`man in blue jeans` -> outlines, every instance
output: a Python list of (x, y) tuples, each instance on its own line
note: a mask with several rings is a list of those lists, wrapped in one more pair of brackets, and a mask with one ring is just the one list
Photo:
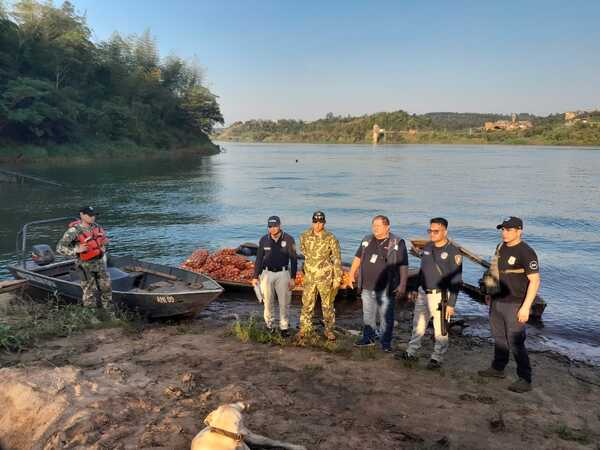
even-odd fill
[(364, 324), (362, 338), (354, 345), (358, 347), (374, 346), (376, 341), (377, 317), (379, 314), (381, 333), (380, 341), (383, 350), (390, 353), (393, 330), (395, 306), (396, 299), (402, 298), (405, 294), (408, 275), (408, 256), (405, 242), (390, 232), (390, 221), (386, 216), (378, 215), (372, 219), (372, 234), (368, 235), (363, 238), (354, 258), (350, 272), (350, 279), (355, 280), (358, 273), (358, 287), (361, 291)]

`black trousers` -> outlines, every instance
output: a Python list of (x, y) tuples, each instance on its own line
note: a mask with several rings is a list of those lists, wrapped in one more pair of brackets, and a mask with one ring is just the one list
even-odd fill
[(490, 325), (495, 344), (494, 353), (494, 359), (492, 363), (493, 368), (500, 371), (504, 370), (509, 361), (510, 352), (512, 351), (517, 365), (517, 375), (528, 382), (532, 382), (532, 373), (528, 353), (525, 346), (526, 332), (526, 325), (517, 321), (517, 313), (521, 305), (516, 303), (492, 301), (490, 309)]

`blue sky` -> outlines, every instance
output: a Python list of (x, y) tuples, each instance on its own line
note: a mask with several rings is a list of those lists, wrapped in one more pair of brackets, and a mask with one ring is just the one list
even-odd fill
[(539, 114), (600, 107), (600, 1), (505, 1), (499, 2), (465, 1), (294, 1), (247, 1), (73, 0), (77, 10), (85, 14), (97, 40), (105, 40), (114, 30), (124, 34), (141, 34), (147, 27), (156, 38), (162, 55), (174, 53), (187, 59), (196, 58), (205, 70), (207, 85), (217, 94), (227, 123), (254, 118), (291, 118), (314, 119), (329, 113), (354, 115), (401, 109), (418, 113), (435, 111), (486, 112), (530, 112)]

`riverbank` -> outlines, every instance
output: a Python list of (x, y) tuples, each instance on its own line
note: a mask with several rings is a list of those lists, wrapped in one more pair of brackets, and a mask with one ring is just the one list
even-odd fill
[[(543, 117), (525, 114), (519, 116), (523, 121), (516, 122), (516, 118), (495, 114), (449, 113), (429, 113), (422, 115), (409, 114), (403, 111), (394, 111), (353, 117), (349, 116), (345, 117), (329, 115), (325, 118), (309, 121), (284, 119), (280, 120), (250, 120), (243, 122), (236, 122), (225, 128), (213, 132), (213, 139), (226, 141), (264, 143), (358, 144), (371, 144), (375, 138), (381, 143), (392, 144), (475, 144), (577, 146), (600, 146), (600, 112), (589, 112), (590, 117), (577, 121), (568, 121), (560, 114)], [(494, 124), (497, 124), (497, 129), (487, 129)]]
[[(552, 353), (532, 353), (536, 388), (523, 396), (506, 390), (515, 369), (511, 361), (506, 381), (479, 379), (475, 370), (487, 366), (493, 349), (487, 341), (455, 334), (443, 369), (437, 373), (425, 370), (426, 357), (416, 364), (405, 364), (378, 350), (353, 350), (349, 324), (338, 330), (338, 341), (334, 346), (322, 343), (314, 347), (296, 347), (289, 341), (280, 341), (278, 345), (257, 343), (261, 334), (239, 332), (248, 329), (247, 315), (235, 316), (235, 299), (224, 298), (194, 321), (169, 324), (145, 324), (141, 327), (97, 329), (63, 338), (47, 339), (22, 354), (0, 354), (0, 405), (0, 447), (6, 449), (56, 449), (70, 447), (129, 449), (187, 449), (207, 414), (221, 404), (241, 400), (253, 403), (245, 424), (255, 432), (304, 445), (311, 449), (431, 449), (464, 448), (597, 449), (600, 444), (600, 374), (597, 367), (571, 365), (567, 360)], [(403, 317), (396, 330), (396, 345), (401, 349), (409, 339), (410, 317)], [(427, 338), (423, 354), (431, 351), (431, 342)]]
[[(591, 139), (583, 141), (556, 141), (533, 138), (527, 138), (515, 136), (498, 138), (491, 137), (447, 136), (438, 136), (426, 134), (416, 136), (410, 136), (400, 139), (389, 139), (377, 145), (382, 147), (386, 145), (458, 145), (499, 146), (537, 146), (563, 148), (568, 147), (587, 148), (600, 149), (600, 139)], [(354, 144), (373, 145), (368, 138), (356, 140), (314, 138), (310, 136), (279, 136), (271, 135), (260, 139), (250, 136), (233, 137), (220, 134), (210, 136), (215, 141), (252, 144), (303, 144), (326, 145), (350, 145)]]
[(0, 146), (0, 164), (50, 163), (79, 162), (87, 162), (95, 160), (122, 160), (145, 159), (174, 158), (214, 155), (220, 153), (220, 147), (214, 143), (208, 138), (199, 140), (181, 147), (163, 148), (140, 146), (130, 141), (117, 141), (113, 142), (97, 141), (86, 141), (81, 143), (50, 146), (8, 145)]

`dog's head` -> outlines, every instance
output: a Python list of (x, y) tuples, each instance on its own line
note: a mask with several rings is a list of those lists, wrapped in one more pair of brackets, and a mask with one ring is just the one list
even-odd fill
[(204, 422), (207, 426), (216, 428), (243, 436), (247, 434), (248, 432), (243, 423), (242, 411), (249, 409), (248, 403), (238, 402), (236, 403), (222, 405), (212, 412), (205, 418)]

